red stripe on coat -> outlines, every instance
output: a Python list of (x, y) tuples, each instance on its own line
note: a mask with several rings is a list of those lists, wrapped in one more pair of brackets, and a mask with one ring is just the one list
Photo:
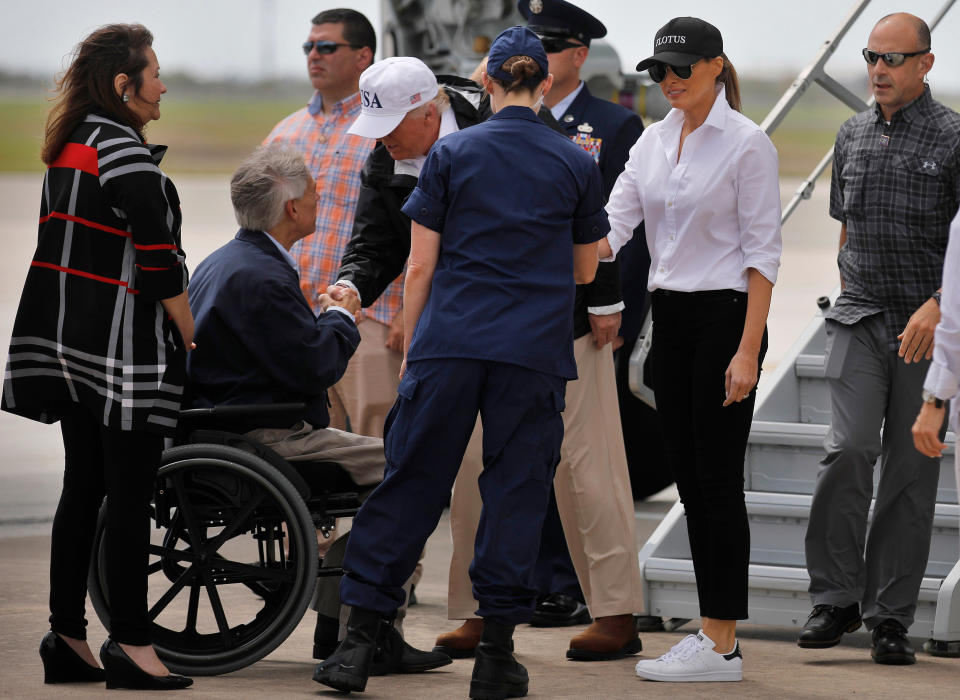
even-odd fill
[(47, 215), (39, 218), (39, 224), (45, 223), (52, 218), (75, 222), (87, 227), (104, 231), (113, 234), (129, 238), (132, 234), (126, 231), (101, 224), (79, 217), (55, 211)]
[(98, 159), (98, 153), (96, 148), (77, 143), (68, 143), (64, 147), (54, 162), (48, 167), (53, 168), (70, 168), (83, 171), (95, 176), (99, 176)]
[(61, 266), (51, 263), (40, 261), (32, 261), (30, 266), (45, 268), (78, 276), (91, 279), (102, 282), (124, 287), (127, 287), (127, 292), (136, 295), (139, 291), (128, 288), (128, 283), (115, 279), (101, 276), (91, 273)]

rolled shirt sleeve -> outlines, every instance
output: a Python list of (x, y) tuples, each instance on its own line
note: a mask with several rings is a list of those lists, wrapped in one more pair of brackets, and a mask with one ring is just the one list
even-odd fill
[(586, 165), (586, 171), (584, 175), (584, 187), (577, 207), (574, 213), (573, 228), (573, 240), (575, 244), (588, 244), (597, 241), (606, 236), (610, 229), (606, 212), (604, 208), (604, 201), (603, 180), (599, 169), (593, 159), (588, 156), (582, 160)]
[(613, 253), (612, 257), (600, 259), (603, 263), (613, 260), (619, 251), (633, 236), (635, 228), (642, 222), (644, 217), (642, 200), (638, 185), (640, 152), (640, 145), (644, 138), (642, 135), (639, 141), (632, 147), (624, 169), (616, 180), (605, 208), (608, 218), (610, 229), (607, 239)]
[(737, 171), (738, 202), (737, 210), (741, 234), (742, 265), (744, 273), (750, 268), (756, 269), (772, 284), (776, 283), (782, 247), (781, 234), (781, 212), (777, 153), (767, 134), (756, 130), (746, 142)]
[(448, 160), (446, 152), (442, 145), (438, 144), (430, 152), (421, 171), (417, 186), (404, 204), (401, 210), (412, 220), (433, 231), (442, 232), (449, 204), (447, 194), (448, 184)]

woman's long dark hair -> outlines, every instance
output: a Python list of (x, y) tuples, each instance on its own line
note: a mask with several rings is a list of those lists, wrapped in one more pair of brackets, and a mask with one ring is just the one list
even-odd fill
[(153, 37), (150, 31), (140, 24), (112, 24), (101, 27), (82, 40), (75, 49), (73, 61), (57, 83), (58, 96), (47, 118), (41, 158), (48, 165), (55, 161), (72, 133), (89, 113), (103, 112), (141, 133), (143, 124), (139, 118), (122, 100), (114, 88), (114, 77), (120, 73), (126, 74), (134, 95), (138, 95), (142, 84), (142, 73), (147, 65), (146, 49), (152, 45)]
[(719, 54), (723, 60), (723, 67), (720, 74), (717, 78), (717, 82), (724, 84), (726, 98), (730, 107), (736, 111), (741, 113), (741, 99), (739, 82), (737, 72), (725, 53)]

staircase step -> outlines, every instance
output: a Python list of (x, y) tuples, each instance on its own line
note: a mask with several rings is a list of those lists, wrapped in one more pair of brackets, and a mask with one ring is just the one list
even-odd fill
[[(746, 622), (755, 624), (798, 627), (803, 625), (812, 608), (808, 593), (809, 578), (805, 568), (751, 564), (749, 568), (749, 618)], [(660, 557), (652, 557), (640, 562), (645, 586), (646, 613), (659, 616), (695, 618), (701, 616), (692, 561)], [(925, 639), (932, 635), (938, 593), (943, 578), (927, 577), (922, 580), (914, 624), (909, 631), (911, 635)]]
[[(824, 455), (823, 443), (830, 426), (820, 424), (767, 421), (755, 420), (752, 425), (745, 461), (746, 489), (756, 491), (807, 494), (813, 493), (820, 462)], [(945, 440), (948, 446), (941, 461), (937, 497), (938, 503), (957, 503), (957, 488), (954, 464), (955, 435), (948, 431)], [(874, 469), (875, 485), (879, 475), (879, 469)]]

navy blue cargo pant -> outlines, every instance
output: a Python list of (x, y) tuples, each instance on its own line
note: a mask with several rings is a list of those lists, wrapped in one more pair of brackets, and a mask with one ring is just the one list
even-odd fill
[(550, 487), (559, 458), (563, 432), (561, 414), (566, 380), (508, 363), (459, 358), (420, 360), (410, 363), (398, 389), (398, 398), (387, 418), (385, 428), (386, 471), (384, 480), (370, 495), (355, 518), (343, 565), (346, 572), (341, 584), (341, 602), (391, 616), (404, 599), (402, 586), (412, 573), (426, 541), (439, 521), (479, 412), (483, 426), (483, 469), (479, 483), (483, 506), (470, 573), (479, 616), (510, 625), (530, 620), (536, 596), (533, 577)]

